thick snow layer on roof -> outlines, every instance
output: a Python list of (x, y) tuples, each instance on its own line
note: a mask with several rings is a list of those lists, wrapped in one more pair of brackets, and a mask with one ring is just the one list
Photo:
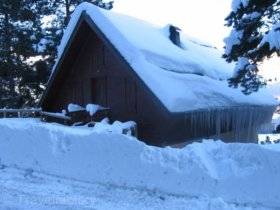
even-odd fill
[(229, 88), (225, 80), (231, 76), (233, 72), (233, 65), (226, 63), (221, 57), (221, 53), (216, 49), (199, 42), (181, 33), (181, 39), (183, 48), (178, 47), (169, 40), (168, 27), (161, 28), (128, 16), (101, 9), (89, 3), (83, 3), (78, 6), (73, 14), (60, 45), (58, 49), (58, 60), (59, 60), (82, 12), (86, 12), (109, 40), (118, 50), (129, 64), (152, 91), (166, 107), (170, 112), (180, 112), (218, 107), (223, 107), (243, 105), (274, 105), (275, 101), (265, 90), (246, 96), (241, 93), (239, 89), (235, 89)]

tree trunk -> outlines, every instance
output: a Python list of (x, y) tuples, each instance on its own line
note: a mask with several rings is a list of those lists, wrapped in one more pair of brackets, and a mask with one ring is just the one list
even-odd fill
[(70, 0), (65, 0), (65, 15), (66, 13), (65, 21), (65, 25), (67, 25), (69, 21), (70, 17), (70, 2), (71, 4)]

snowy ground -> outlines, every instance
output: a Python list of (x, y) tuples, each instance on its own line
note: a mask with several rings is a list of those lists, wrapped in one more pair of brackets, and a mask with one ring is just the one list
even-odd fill
[(187, 210), (203, 210), (207, 209), (212, 210), (234, 210), (267, 209), (259, 207), (254, 208), (244, 205), (230, 204), (226, 203), (220, 198), (215, 198), (183, 196), (179, 196), (153, 191), (143, 190), (135, 188), (119, 187), (111, 185), (94, 184), (65, 178), (38, 173), (34, 173), (30, 174), (30, 171), (16, 169), (14, 168), (5, 168), (0, 171), (0, 209), (22, 209), (27, 210), (50, 209), (57, 209), (61, 210), (68, 209), (107, 209), (125, 209), (129, 210), (134, 209), (158, 209), (162, 210), (166, 209)]
[(274, 113), (271, 123), (264, 125), (266, 126), (262, 128), (264, 129), (259, 133), (258, 138), (260, 144), (270, 144), (279, 143), (280, 139), (280, 133), (278, 133), (277, 128), (279, 126), (280, 122), (280, 114), (278, 113)]
[(226, 144), (219, 141), (206, 141), (189, 145), (182, 149), (149, 147), (133, 138), (112, 132), (113, 129), (101, 129), (101, 124), (97, 130), (90, 128), (72, 128), (54, 124), (47, 124), (29, 119), (2, 119), (0, 125), (0, 209), (127, 209), (145, 209), (236, 210), (251, 210), (280, 209), (280, 181), (280, 145)]

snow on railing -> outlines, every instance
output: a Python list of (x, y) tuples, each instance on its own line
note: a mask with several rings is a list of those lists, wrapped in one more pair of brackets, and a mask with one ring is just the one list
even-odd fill
[(42, 111), (41, 114), (42, 115), (50, 117), (59, 118), (65, 120), (71, 120), (71, 117), (67, 116), (62, 113), (58, 113), (46, 112)]
[(112, 132), (119, 132), (126, 135), (131, 135), (137, 137), (138, 133), (137, 132), (137, 127), (136, 123), (131, 121), (123, 123), (116, 121), (112, 124), (109, 124), (109, 120), (105, 123), (104, 118), (102, 123), (94, 122), (91, 115), (90, 114), (97, 111), (92, 109), (97, 108), (100, 110), (110, 110), (110, 109), (99, 106), (99, 107), (90, 106), (92, 107), (88, 107), (88, 111), (91, 119), (88, 123), (87, 121), (82, 122), (78, 122), (70, 116), (67, 116), (65, 112), (58, 113), (42, 111), (42, 109), (41, 108), (19, 109), (0, 109), (0, 118), (17, 118), (36, 117), (41, 119), (41, 121), (46, 122), (54, 122), (59, 123), (65, 125), (74, 125), (74, 127), (77, 122), (78, 123), (82, 125), (88, 125), (88, 127), (95, 126), (98, 124), (98, 128), (95, 129), (103, 130), (106, 129)]

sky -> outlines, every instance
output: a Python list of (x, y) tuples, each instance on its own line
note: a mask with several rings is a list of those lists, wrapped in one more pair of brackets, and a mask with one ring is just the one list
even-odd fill
[[(122, 13), (139, 18), (158, 25), (172, 24), (180, 28), (187, 34), (201, 40), (222, 50), (224, 46), (223, 39), (229, 34), (230, 30), (228, 27), (224, 26), (225, 22), (224, 19), (230, 12), (232, 0), (155, 0), (115, 0), (113, 10)], [(280, 81), (280, 58), (274, 58), (269, 61), (264, 63), (261, 68), (262, 69), (261, 74), (267, 79), (276, 77)]]
[(173, 0), (169, 1), (165, 0), (115, 0), (114, 6), (114, 10), (118, 12), (123, 13), (146, 20), (155, 24), (161, 25), (172, 24), (182, 29), (187, 34), (206, 42), (210, 43), (221, 49), (223, 48), (223, 38), (229, 33), (229, 29), (224, 26), (225, 22), (224, 19), (230, 12), (231, 0)]

